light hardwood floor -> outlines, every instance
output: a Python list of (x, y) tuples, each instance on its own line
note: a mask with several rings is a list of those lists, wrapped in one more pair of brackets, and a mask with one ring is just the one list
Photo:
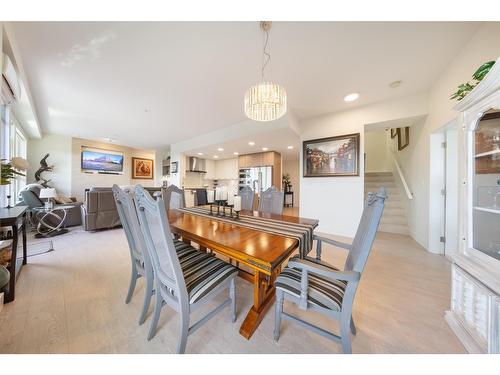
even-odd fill
[[(123, 230), (118, 229), (92, 233), (73, 228), (69, 234), (54, 238), (55, 251), (29, 258), (29, 264), (23, 268), (18, 284), (16, 302), (4, 306), (0, 316), (0, 353), (171, 353), (175, 350), (178, 336), (178, 316), (168, 308), (164, 308), (160, 320), (159, 330), (155, 338), (148, 342), (146, 338), (151, 316), (142, 327), (137, 325), (145, 284), (140, 280), (132, 301), (128, 306), (124, 302), (129, 280), (129, 255)], [(427, 253), (408, 236), (379, 233), (360, 285), (354, 307), (354, 317), (359, 331), (352, 344), (354, 353), (463, 353), (464, 349), (444, 321), (443, 314), (449, 305), (450, 291), (450, 264), (444, 257)], [(238, 330), (252, 301), (252, 286), (244, 280), (237, 280), (237, 300), (238, 320), (233, 325), (227, 308), (188, 338), (187, 353), (339, 353), (341, 349), (339, 345), (285, 321), (282, 326), (282, 333), (279, 343), (273, 342), (274, 310), (269, 312), (253, 337), (248, 341), (238, 334)], [(285, 308), (328, 329), (337, 329), (336, 325), (321, 316), (301, 311), (285, 302)], [(324, 248), (324, 259), (341, 266), (346, 253), (332, 248)]]

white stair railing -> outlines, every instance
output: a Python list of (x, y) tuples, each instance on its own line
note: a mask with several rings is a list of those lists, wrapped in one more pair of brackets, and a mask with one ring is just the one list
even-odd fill
[(392, 159), (394, 163), (400, 179), (402, 183), (405, 190), (407, 196), (409, 200), (413, 200), (413, 194), (410, 189), (408, 185), (405, 177), (401, 167), (398, 161), (395, 153), (393, 149), (390, 150), (390, 151)]

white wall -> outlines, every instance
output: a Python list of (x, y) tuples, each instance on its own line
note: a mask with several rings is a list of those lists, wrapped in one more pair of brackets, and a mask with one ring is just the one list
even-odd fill
[[(451, 93), (455, 91), (458, 85), (471, 79), (472, 73), (484, 62), (496, 59), (500, 54), (500, 23), (485, 23), (471, 38), (461, 51), (449, 64), (446, 70), (437, 77), (435, 85), (426, 93), (397, 100), (384, 102), (348, 111), (334, 113), (310, 119), (302, 120), (300, 124), (302, 140), (352, 133), (361, 133), (361, 156), (364, 151), (363, 125), (421, 115), (428, 114), (419, 131), (412, 132), (410, 143), (414, 159), (407, 169), (413, 185), (414, 199), (412, 203), (413, 208), (408, 211), (408, 220), (412, 236), (427, 249), (429, 241), (430, 163), (430, 142), (431, 134), (447, 124), (458, 115), (452, 109), (456, 102), (449, 99)], [(320, 222), (320, 231), (353, 237), (362, 209), (363, 175), (359, 177), (325, 178), (301, 178), (301, 216), (318, 218)], [(364, 165), (360, 165), (362, 174)]]
[[(319, 231), (349, 237), (353, 237), (357, 228), (363, 205), (364, 179), (364, 165), (362, 156), (364, 152), (364, 125), (410, 117), (424, 115), (428, 111), (426, 93), (420, 93), (406, 97), (359, 108), (348, 111), (338, 112), (300, 121), (301, 137), (303, 141), (313, 139), (353, 133), (360, 133), (360, 177), (340, 177), (300, 178), (300, 204), (301, 216), (319, 219)], [(302, 154), (301, 156), (301, 172), (302, 170)]]
[(447, 68), (436, 80), (435, 85), (431, 88), (429, 96), (429, 115), (423, 125), (420, 136), (411, 138), (415, 151), (418, 157), (415, 161), (415, 169), (418, 173), (418, 183), (414, 189), (415, 199), (422, 203), (416, 210), (410, 211), (408, 219), (411, 224), (410, 229), (416, 240), (426, 248), (435, 240), (436, 233), (429, 230), (429, 223), (432, 219), (429, 211), (430, 193), (430, 146), (431, 134), (442, 128), (455, 118), (457, 114), (453, 109), (457, 102), (449, 99), (451, 93), (455, 91), (457, 86), (462, 83), (471, 80), (472, 73), (484, 62), (497, 59), (500, 55), (500, 23), (485, 23), (476, 33), (457, 56), (449, 64)]
[[(154, 179), (132, 179), (132, 157), (138, 157), (151, 159), (155, 159), (155, 152), (150, 150), (141, 150), (119, 145), (76, 138), (72, 138), (71, 161), (71, 194), (79, 200), (83, 200), (84, 196), (84, 192), (86, 188), (97, 187), (110, 187), (114, 184), (121, 185), (131, 185), (140, 184), (144, 186), (155, 186)], [(105, 149), (123, 152), (124, 156), (124, 162), (123, 175), (83, 173), (81, 169), (81, 150), (82, 146)]]
[[(120, 185), (141, 184), (145, 186), (154, 186), (154, 180), (142, 180), (131, 179), (132, 156), (154, 159), (155, 155), (154, 151), (140, 150), (112, 144), (57, 135), (46, 135), (39, 139), (28, 139), (27, 159), (30, 165), (27, 177), (27, 183), (34, 183), (34, 174), (39, 167), (41, 158), (49, 152), (48, 164), (54, 166), (53, 172), (47, 172), (42, 175), (44, 178), (52, 180), (49, 184), (57, 189), (58, 193), (68, 196), (75, 197), (79, 200), (83, 200), (85, 188), (94, 186), (109, 187), (116, 183)], [(94, 147), (124, 152), (124, 173), (120, 175), (90, 174), (81, 172), (81, 146)]]
[(40, 161), (48, 152), (50, 155), (47, 159), (48, 165), (54, 167), (53, 172), (44, 172), (42, 175), (43, 178), (53, 180), (48, 184), (56, 188), (57, 192), (68, 197), (71, 196), (71, 162), (72, 138), (69, 136), (55, 135), (46, 135), (42, 138), (38, 139), (28, 139), (27, 150), (27, 158), (30, 166), (27, 172), (27, 183), (35, 183), (34, 173), (40, 168)]
[(292, 191), (294, 192), (294, 207), (299, 207), (300, 199), (300, 162), (297, 158), (297, 160), (282, 160), (282, 173), (283, 175), (288, 173), (290, 175), (292, 187)]
[(387, 140), (386, 129), (373, 130), (365, 133), (364, 138), (364, 152), (366, 155), (366, 159), (365, 172), (387, 172), (392, 171), (391, 161), (389, 157), (389, 146)]

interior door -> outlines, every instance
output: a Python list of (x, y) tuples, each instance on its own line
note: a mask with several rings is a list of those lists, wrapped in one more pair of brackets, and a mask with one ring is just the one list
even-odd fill
[(446, 131), (445, 165), (445, 184), (446, 188), (445, 203), (445, 243), (444, 250), (445, 254), (449, 255), (458, 251), (459, 240), (458, 229), (458, 189), (459, 185), (458, 168), (458, 129), (450, 129)]

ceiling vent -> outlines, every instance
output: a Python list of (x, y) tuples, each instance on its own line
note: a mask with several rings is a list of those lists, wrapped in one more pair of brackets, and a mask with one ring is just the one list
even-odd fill
[(21, 90), (16, 70), (9, 57), (9, 56), (3, 53), (2, 76), (2, 92), (7, 91), (13, 98), (13, 100), (19, 100)]

